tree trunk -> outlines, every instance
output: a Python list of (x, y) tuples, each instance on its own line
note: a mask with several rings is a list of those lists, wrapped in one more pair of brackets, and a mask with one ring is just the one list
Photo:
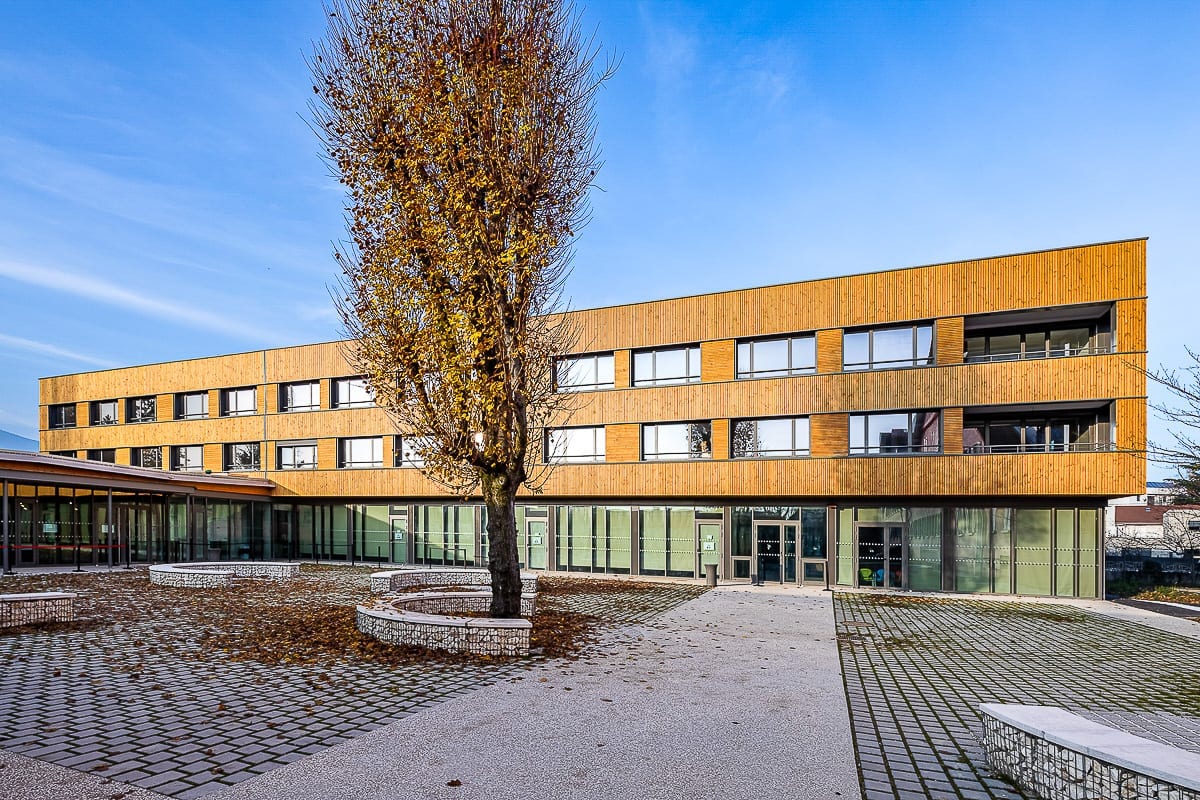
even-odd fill
[(515, 618), (520, 616), (521, 586), (515, 510), (515, 485), (504, 476), (481, 476), (481, 488), (487, 511), (487, 531), (489, 539), (489, 564), (492, 586), (491, 616), (498, 618)]

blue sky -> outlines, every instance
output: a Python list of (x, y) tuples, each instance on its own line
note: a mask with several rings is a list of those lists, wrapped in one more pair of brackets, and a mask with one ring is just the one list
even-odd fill
[[(606, 159), (569, 288), (574, 306), (581, 307), (1149, 235), (1151, 362), (1180, 366), (1185, 342), (1200, 346), (1194, 323), (1200, 182), (1200, 3), (842, 3), (594, 0), (584, 17), (622, 64), (598, 103), (599, 138)], [(304, 120), (310, 89), (304, 58), (324, 24), (317, 2), (61, 3), (6, 0), (0, 38), (0, 428), (36, 436), (37, 376), (331, 339), (339, 334), (325, 288), (335, 277), (330, 243), (342, 235), (341, 195)]]

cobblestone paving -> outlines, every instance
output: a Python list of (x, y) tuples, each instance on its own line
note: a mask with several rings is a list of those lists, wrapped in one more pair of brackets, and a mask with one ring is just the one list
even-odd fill
[[(220, 627), (221, 621), (177, 614), (168, 621), (141, 620), (122, 607), (120, 624), (88, 630), (56, 630), (0, 636), (0, 748), (181, 798), (200, 797), (334, 745), (525, 668), (529, 662), (502, 661), (491, 664), (421, 664), (396, 667), (344, 660), (332, 665), (292, 664), (268, 665), (213, 656), (196, 659), (187, 652), (206, 628)], [(109, 592), (123, 603), (137, 603), (141, 593), (161, 598), (156, 592), (173, 591), (180, 606), (187, 606), (187, 591), (152, 588), (143, 572), (4, 581), (5, 591), (41, 590), (45, 581), (81, 594), (82, 616), (102, 616)], [(692, 587), (666, 586), (630, 596), (586, 592), (578, 602), (568, 590), (550, 601), (550, 606), (581, 607), (613, 624), (659, 613), (695, 597)], [(292, 601), (316, 597), (353, 604), (368, 596), (367, 570), (306, 567), (301, 579), (284, 589)]]
[(982, 726), (977, 708), (983, 702), (1057, 705), (1139, 735), (1200, 752), (1200, 653), (1193, 640), (1067, 606), (1006, 601), (943, 599), (840, 593), (835, 596), (835, 620), (865, 800), (966, 798), (970, 800), (1025, 797), (988, 770), (981, 742)]

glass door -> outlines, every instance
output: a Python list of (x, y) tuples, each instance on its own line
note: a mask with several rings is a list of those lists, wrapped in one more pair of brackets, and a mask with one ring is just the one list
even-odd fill
[(778, 523), (756, 523), (755, 528), (756, 560), (758, 580), (761, 583), (769, 582), (782, 583), (784, 574), (782, 552), (782, 526)]
[(793, 524), (784, 524), (783, 529), (782, 556), (783, 568), (782, 581), (788, 583), (795, 583), (797, 578), (796, 570), (797, 564), (797, 526)]
[(547, 561), (547, 521), (543, 519), (526, 519), (526, 538), (528, 550), (527, 566), (532, 569), (546, 569)]
[(709, 564), (718, 565), (718, 573), (720, 569), (720, 546), (722, 527), (722, 523), (705, 521), (696, 523), (697, 559), (697, 567), (696, 576), (703, 578), (705, 574), (705, 566)]
[(857, 561), (856, 586), (863, 587), (900, 589), (906, 586), (904, 531), (903, 526), (889, 525), (869, 525), (859, 524), (856, 531), (856, 551)]
[(408, 563), (408, 517), (392, 517), (390, 521), (391, 535), (391, 549), (390, 558), (392, 563)]

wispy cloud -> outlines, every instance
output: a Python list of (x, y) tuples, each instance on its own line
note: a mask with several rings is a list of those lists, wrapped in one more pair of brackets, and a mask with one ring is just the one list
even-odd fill
[(9, 261), (0, 261), (0, 276), (28, 284), (46, 288), (125, 308), (163, 319), (193, 327), (234, 335), (256, 342), (273, 341), (279, 334), (238, 319), (227, 317), (146, 294), (140, 294), (108, 282), (82, 275), (45, 267)]
[(0, 333), (0, 348), (11, 348), (49, 356), (71, 360), (100, 367), (113, 367), (118, 365), (114, 362), (66, 349), (47, 343)]

